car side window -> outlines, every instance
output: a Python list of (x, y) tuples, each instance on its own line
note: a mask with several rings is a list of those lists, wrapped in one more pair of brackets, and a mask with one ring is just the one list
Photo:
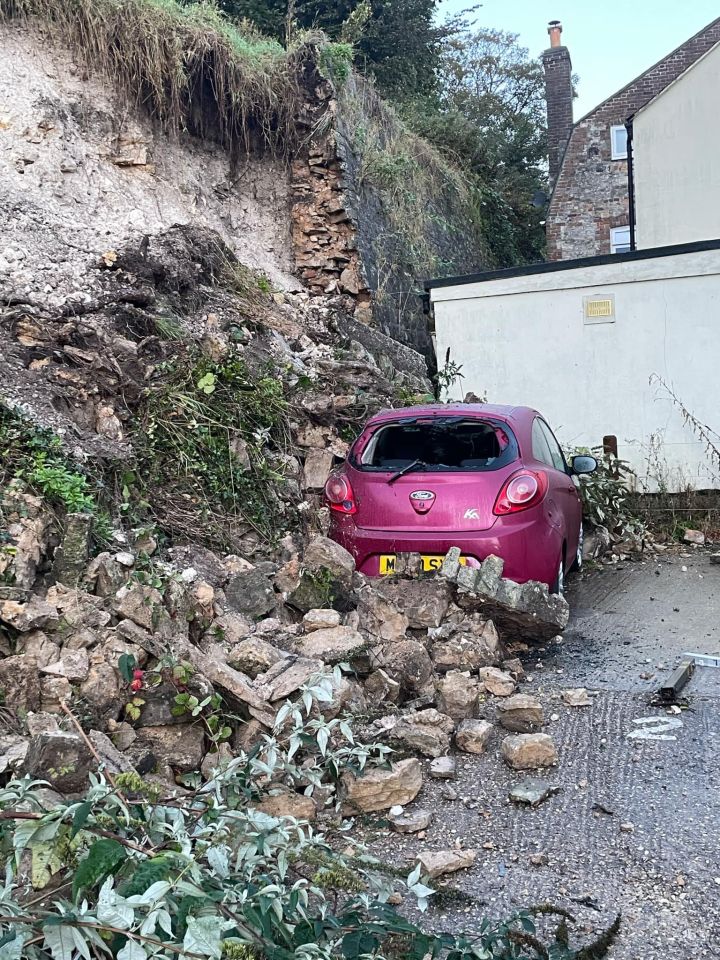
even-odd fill
[(560, 446), (554, 435), (547, 424), (540, 419), (538, 422), (548, 444), (553, 466), (562, 473), (567, 471), (565, 459)]
[(532, 432), (532, 439), (533, 457), (549, 466), (554, 466), (553, 457), (544, 432), (542, 429), (542, 422), (536, 418), (533, 423)]

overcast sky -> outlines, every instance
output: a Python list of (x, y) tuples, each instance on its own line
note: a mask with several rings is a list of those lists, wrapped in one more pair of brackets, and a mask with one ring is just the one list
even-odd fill
[[(517, 33), (533, 55), (538, 55), (548, 45), (547, 22), (557, 18), (563, 22), (563, 40), (570, 51), (574, 71), (580, 79), (575, 109), (576, 120), (720, 15), (720, 0), (599, 0), (486, 0), (473, 16), (478, 24)], [(441, 0), (440, 16), (460, 11), (472, 5), (464, 0)]]

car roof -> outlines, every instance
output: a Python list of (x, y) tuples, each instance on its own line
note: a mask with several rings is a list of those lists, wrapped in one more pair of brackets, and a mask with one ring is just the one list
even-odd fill
[(386, 421), (424, 416), (442, 416), (491, 417), (508, 422), (527, 422), (539, 414), (533, 408), (522, 406), (500, 405), (481, 403), (439, 403), (425, 404), (408, 407), (382, 410), (369, 419), (368, 425), (372, 425)]

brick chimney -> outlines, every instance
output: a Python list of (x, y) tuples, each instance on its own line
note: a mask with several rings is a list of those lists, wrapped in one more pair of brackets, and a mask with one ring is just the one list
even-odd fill
[(545, 75), (547, 112), (549, 166), (550, 186), (554, 187), (559, 171), (564, 152), (573, 127), (573, 107), (572, 66), (569, 51), (561, 42), (562, 26), (559, 21), (551, 21), (548, 26), (548, 33), (550, 37), (550, 47), (544, 51), (542, 56)]

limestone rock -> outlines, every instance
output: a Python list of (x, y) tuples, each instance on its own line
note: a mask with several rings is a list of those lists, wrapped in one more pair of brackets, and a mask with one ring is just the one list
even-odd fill
[(39, 734), (31, 738), (27, 753), (23, 765), (23, 773), (31, 777), (48, 781), (56, 789), (63, 794), (80, 792), (88, 787), (88, 775), (91, 770), (97, 770), (97, 762), (83, 740), (77, 734), (56, 732)]
[(497, 718), (500, 725), (507, 730), (519, 733), (532, 733), (541, 729), (544, 722), (544, 716), (542, 706), (537, 698), (523, 694), (515, 694), (500, 701), (497, 705)]
[(128, 586), (123, 586), (116, 593), (113, 604), (113, 609), (118, 617), (126, 618), (149, 632), (154, 632), (159, 618), (163, 613), (163, 597), (155, 588), (138, 583)]
[(515, 692), (516, 684), (511, 675), (493, 667), (484, 667), (479, 670), (479, 677), (486, 690), (493, 695), (499, 697), (509, 697)]
[(428, 828), (432, 822), (433, 818), (433, 812), (421, 809), (408, 811), (403, 809), (402, 812), (395, 813), (391, 810), (387, 818), (391, 826), (394, 831), (402, 834), (410, 834), (419, 832)]
[(559, 791), (559, 787), (554, 786), (547, 781), (538, 778), (528, 777), (516, 784), (509, 792), (509, 799), (513, 802), (533, 807), (538, 806), (545, 800), (555, 793)]
[(351, 554), (338, 543), (323, 536), (314, 536), (310, 541), (306, 548), (303, 559), (303, 564), (307, 570), (316, 571), (327, 570), (333, 577), (344, 585), (349, 587), (355, 570), (355, 562)]
[(527, 769), (534, 769), (556, 765), (558, 761), (557, 751), (551, 737), (545, 734), (536, 733), (534, 734), (522, 734), (505, 737), (501, 745), (501, 752), (504, 760), (511, 768), (520, 770)]
[(89, 670), (89, 661), (86, 649), (70, 650), (63, 649), (62, 657), (55, 662), (40, 668), (40, 672), (47, 675), (65, 677), (72, 683), (77, 683), (83, 681), (87, 678)]
[(417, 640), (405, 639), (392, 643), (385, 644), (380, 653), (380, 664), (388, 675), (401, 685), (404, 692), (420, 694), (434, 690), (433, 675), (433, 665), (424, 645)]
[(400, 697), (401, 685), (397, 681), (390, 677), (386, 671), (382, 669), (376, 669), (365, 681), (365, 691), (370, 701), (375, 704), (386, 702), (391, 703), (396, 703)]
[(308, 797), (298, 793), (283, 790), (271, 794), (256, 804), (256, 809), (275, 817), (291, 817), (299, 820), (312, 821), (316, 819), (317, 811), (316, 804), (312, 797)]
[(130, 576), (131, 570), (118, 562), (110, 552), (103, 552), (94, 558), (87, 567), (82, 582), (99, 597), (105, 597), (114, 596), (120, 588), (126, 584)]
[(56, 580), (65, 585), (70, 586), (77, 584), (80, 580), (84, 572), (88, 560), (93, 518), (92, 514), (86, 513), (68, 513), (64, 521), (64, 529), (61, 541), (55, 552), (53, 560), (53, 574)]
[(228, 605), (234, 611), (255, 619), (262, 617), (270, 613), (275, 609), (276, 599), (272, 583), (265, 574), (256, 568), (250, 569), (232, 575), (225, 586), (225, 594)]
[(411, 714), (407, 714), (395, 723), (390, 732), (391, 739), (402, 743), (411, 749), (430, 757), (439, 757), (449, 749), (450, 743), (450, 738), (455, 726), (452, 718), (439, 712), (434, 707)]
[(18, 637), (16, 643), (17, 653), (36, 659), (38, 669), (58, 660), (60, 656), (60, 648), (59, 644), (50, 639), (48, 635), (41, 631), (32, 631)]
[(309, 491), (322, 491), (333, 466), (334, 458), (332, 452), (326, 449), (309, 449), (305, 458), (303, 472), (305, 489)]
[(59, 619), (57, 608), (34, 594), (26, 603), (10, 600), (0, 601), (0, 620), (19, 632), (23, 633), (44, 628), (51, 629), (58, 625)]
[(404, 806), (412, 801), (418, 794), (422, 786), (422, 771), (419, 761), (413, 757), (391, 765), (390, 769), (374, 768), (357, 777), (349, 772), (344, 773), (342, 779), (347, 809), (351, 811), (364, 813), (388, 809), (396, 805)]
[(432, 760), (429, 770), (430, 776), (434, 779), (442, 779), (444, 780), (455, 779), (457, 771), (457, 765), (454, 757), (450, 756), (442, 756)]
[(5, 706), (15, 713), (41, 710), (41, 689), (38, 674), (38, 664), (36, 658), (25, 653), (0, 659), (0, 688)]
[(258, 676), (253, 687), (259, 700), (269, 702), (284, 700), (306, 683), (314, 676), (324, 672), (325, 666), (323, 662), (317, 659), (290, 656), (278, 662), (265, 673)]
[(181, 773), (199, 770), (205, 752), (203, 728), (198, 724), (186, 724), (181, 726), (175, 725), (149, 726), (139, 729), (137, 740), (133, 745), (132, 750), (144, 747), (148, 749), (156, 759), (158, 765), (166, 764)]
[(367, 701), (362, 684), (355, 680), (344, 676), (334, 685), (333, 700), (329, 703), (320, 703), (319, 709), (325, 719), (329, 720), (347, 713), (353, 714), (364, 713), (367, 709)]
[(216, 751), (207, 753), (204, 758), (201, 765), (201, 772), (203, 779), (207, 781), (212, 779), (216, 774), (225, 770), (234, 758), (232, 751), (228, 743), (220, 743)]
[(297, 649), (300, 654), (307, 657), (321, 659), (328, 663), (332, 664), (350, 660), (364, 651), (368, 644), (360, 633), (348, 626), (338, 626), (331, 628), (317, 630), (299, 639), (297, 643)]
[(275, 664), (287, 656), (285, 652), (279, 650), (271, 644), (257, 636), (251, 636), (242, 640), (232, 648), (227, 657), (227, 663), (234, 669), (238, 670), (254, 679), (258, 675), (267, 671)]
[(561, 691), (561, 699), (566, 706), (575, 707), (583, 707), (592, 705), (592, 700), (589, 696), (586, 688), (571, 688)]
[(220, 640), (231, 647), (250, 635), (253, 629), (252, 621), (242, 614), (229, 610), (223, 612), (212, 624), (206, 634), (208, 640), (213, 641)]
[(68, 679), (64, 677), (43, 676), (40, 682), (40, 690), (41, 698), (40, 702), (42, 711), (54, 713), (62, 713), (61, 703), (70, 701), (72, 694), (72, 687)]
[(479, 690), (478, 681), (467, 672), (454, 670), (449, 672), (439, 682), (437, 688), (437, 708), (457, 721), (469, 718), (475, 715)]
[(467, 719), (462, 721), (459, 725), (455, 735), (455, 741), (458, 748), (466, 753), (479, 754), (484, 753), (486, 749), (493, 732), (493, 725), (484, 720)]
[(42, 733), (56, 733), (60, 732), (57, 717), (53, 714), (40, 711), (36, 713), (32, 712), (28, 713), (26, 719), (28, 731), (31, 737), (35, 736)]
[(497, 663), (500, 656), (500, 646), (498, 634), (493, 621), (481, 621), (471, 622), (454, 636), (444, 640), (439, 638), (433, 645), (431, 653), (437, 669), (443, 671), (455, 669), (462, 670), (474, 670)]
[(303, 625), (307, 633), (318, 630), (334, 628), (340, 625), (341, 617), (339, 613), (333, 609), (326, 609), (318, 608), (309, 610), (303, 617)]
[(425, 851), (417, 857), (424, 875), (431, 879), (472, 867), (477, 857), (477, 852), (472, 849), (460, 849), (456, 850)]

